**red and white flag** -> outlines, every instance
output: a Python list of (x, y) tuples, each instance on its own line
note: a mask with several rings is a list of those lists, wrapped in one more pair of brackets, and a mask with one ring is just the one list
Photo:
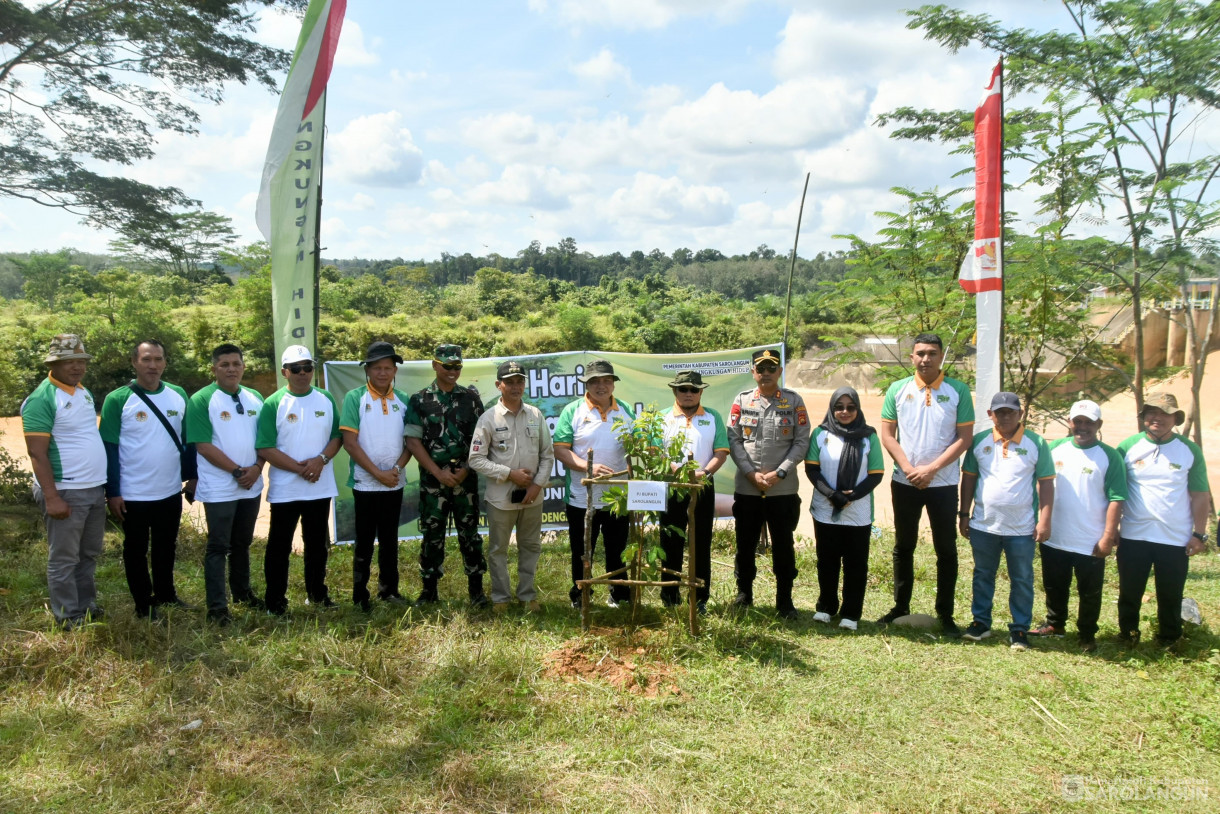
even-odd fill
[(971, 250), (962, 266), (959, 281), (964, 290), (973, 293), (1002, 290), (1002, 254), (1001, 231), (1003, 167), (1002, 149), (1003, 135), (1002, 61), (993, 68), (990, 81), (975, 112), (975, 237)]

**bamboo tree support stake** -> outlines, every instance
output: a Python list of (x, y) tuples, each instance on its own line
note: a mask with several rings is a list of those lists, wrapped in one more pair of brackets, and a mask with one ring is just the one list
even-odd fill
[(584, 550), (582, 560), (582, 572), (585, 583), (581, 590), (582, 610), (582, 631), (588, 631), (590, 624), (590, 608), (592, 588), (588, 581), (592, 576), (592, 529), (594, 512), (593, 499), (593, 450), (589, 449), (587, 453), (586, 507), (584, 535)]
[[(696, 545), (696, 506), (700, 496), (702, 489), (691, 492), (687, 513), (688, 573), (697, 578), (698, 571), (696, 565), (697, 560)], [(698, 635), (699, 629), (697, 607), (696, 589), (693, 585), (688, 588), (688, 614), (689, 628), (692, 636)]]

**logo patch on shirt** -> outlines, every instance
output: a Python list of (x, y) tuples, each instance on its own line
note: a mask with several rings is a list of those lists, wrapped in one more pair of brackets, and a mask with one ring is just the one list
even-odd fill
[(391, 405), (391, 407), (394, 412), (398, 412), (399, 410), (399, 404), (395, 403)]
[(247, 415), (251, 418), (253, 418), (257, 416), (258, 412), (257, 410), (247, 410)]
[(1092, 468), (1087, 466), (1083, 466), (1081, 470), (1082, 474), (1088, 475), (1093, 474), (1095, 470)]
[(299, 420), (299, 416), (294, 413), (289, 413), (285, 418), (286, 422), (290, 424), (296, 424)]
[(168, 410), (166, 414), (171, 417), (175, 417), (179, 415), (179, 411), (171, 409), (172, 410)]
[(327, 413), (323, 410), (318, 410), (314, 412), (315, 417), (326, 417)]
[(950, 401), (950, 397), (947, 395), (937, 395), (936, 399), (937, 403), (947, 403)]
[(985, 455), (989, 455), (993, 452), (993, 448), (990, 444), (982, 448), (981, 452)]
[(1028, 456), (1028, 450), (1022, 447), (1016, 447), (1015, 451), (1018, 456)]
[(1177, 471), (1182, 469), (1182, 465), (1180, 464), (1171, 462), (1169, 465), (1171, 470)]
[(220, 420), (226, 422), (231, 420), (232, 416), (228, 411), (221, 411), (219, 415)]
[(797, 407), (797, 424), (800, 426), (806, 426), (808, 423), (807, 413), (804, 407)]
[(145, 422), (148, 418), (148, 414), (144, 411), (140, 410), (135, 414), (135, 418), (137, 422)]
[(481, 440), (477, 438), (473, 440), (471, 451), (475, 453), (480, 452), (482, 447)]
[(695, 422), (697, 426), (704, 427), (711, 426), (712, 422), (708, 419), (699, 419)]
[(734, 403), (731, 408), (730, 415), (730, 421), (729, 419), (730, 426), (737, 427), (741, 413), (741, 409), (739, 404)]
[(1056, 469), (1061, 470), (1063, 469), (1065, 465), (1064, 461), (1055, 461), (1055, 465)]
[(371, 411), (372, 407), (371, 403), (366, 403), (365, 407), (365, 411), (367, 412)]

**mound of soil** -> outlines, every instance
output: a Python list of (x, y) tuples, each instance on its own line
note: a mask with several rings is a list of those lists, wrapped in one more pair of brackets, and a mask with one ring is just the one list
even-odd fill
[(572, 639), (544, 656), (544, 676), (572, 683), (602, 681), (621, 691), (648, 698), (680, 695), (681, 691), (673, 678), (683, 669), (659, 658), (645, 646), (625, 641), (614, 644), (612, 636), (621, 639), (621, 632), (607, 630), (608, 640), (595, 637)]

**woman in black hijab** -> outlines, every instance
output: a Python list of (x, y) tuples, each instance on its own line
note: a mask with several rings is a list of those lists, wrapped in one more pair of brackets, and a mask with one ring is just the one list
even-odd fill
[[(817, 549), (817, 568), (820, 594), (816, 606), (815, 621), (828, 623), (836, 613), (842, 615), (839, 627), (855, 631), (863, 609), (873, 514), (872, 492), (881, 481), (883, 473), (882, 447), (875, 429), (868, 425), (859, 407), (859, 396), (853, 388), (841, 387), (833, 393), (824, 421), (813, 431), (804, 470), (816, 489), (810, 504)], [(838, 594), (840, 568), (843, 574), (843, 595), (841, 605)]]

